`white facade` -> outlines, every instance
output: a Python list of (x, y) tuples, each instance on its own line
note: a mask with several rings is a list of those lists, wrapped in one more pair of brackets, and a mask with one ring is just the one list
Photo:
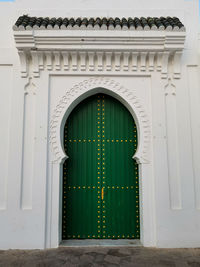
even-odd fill
[[(67, 3), (64, 0), (57, 2), (51, 0), (35, 1), (16, 0), (13, 4), (0, 2), (0, 75), (1, 92), (0, 173), (0, 249), (17, 248), (27, 249), (55, 247), (59, 246), (60, 238), (61, 177), (60, 170), (65, 155), (62, 149), (62, 126), (70, 112), (81, 100), (104, 87), (103, 91), (119, 99), (129, 109), (136, 121), (139, 134), (139, 145), (136, 157), (140, 165), (140, 193), (141, 243), (145, 246), (168, 247), (200, 247), (200, 241), (200, 129), (200, 99), (198, 35), (199, 29), (198, 1), (169, 0), (162, 3), (156, 0), (147, 1), (75, 1)], [(165, 42), (166, 36), (158, 32), (125, 33), (100, 33), (95, 31), (87, 34), (85, 38), (92, 34), (98, 38), (107, 36), (107, 41), (102, 45), (97, 44), (95, 49), (103, 50), (106, 61), (102, 71), (98, 66), (100, 60), (96, 59), (97, 66), (92, 69), (92, 63), (84, 63), (84, 53), (82, 63), (75, 62), (76, 54), (72, 65), (68, 66), (64, 52), (66, 47), (59, 45), (59, 38), (68, 34), (63, 31), (43, 31), (33, 33), (24, 31), (20, 37), (20, 32), (13, 32), (12, 27), (18, 17), (27, 13), (32, 16), (73, 17), (84, 16), (88, 17), (93, 16), (131, 17), (138, 16), (178, 16), (186, 28), (186, 38), (183, 51), (184, 33), (167, 33), (173, 39), (171, 48), (175, 54), (169, 57)], [(157, 51), (157, 46), (150, 42), (136, 49), (140, 60), (137, 65), (127, 66), (125, 59), (120, 70), (116, 72), (117, 60), (110, 66), (107, 48), (112, 34), (118, 38), (142, 38), (146, 41), (150, 35), (160, 40), (161, 53)], [(57, 42), (51, 46), (49, 40), (43, 47), (43, 52), (39, 54), (35, 50), (25, 57), (23, 44), (28, 45), (27, 38), (40, 50), (43, 42), (35, 40), (56, 37)], [(148, 54), (148, 63), (145, 58), (147, 50), (152, 52), (152, 59)], [(74, 38), (85, 33), (74, 30)], [(127, 48), (122, 45), (123, 57), (126, 57)], [(135, 45), (129, 46), (129, 52), (134, 53)], [(16, 46), (22, 49), (19, 55)], [(84, 49), (89, 50), (87, 43)], [(80, 50), (84, 48), (78, 43)]]

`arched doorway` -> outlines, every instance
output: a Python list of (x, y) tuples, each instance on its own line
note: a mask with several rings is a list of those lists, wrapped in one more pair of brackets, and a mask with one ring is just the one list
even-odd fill
[(63, 194), (62, 239), (139, 239), (140, 235), (139, 222), (139, 195), (138, 166), (135, 160), (132, 159), (137, 147), (137, 131), (135, 123), (132, 116), (123, 104), (114, 98), (105, 94), (96, 94), (84, 100), (78, 105), (74, 109), (68, 118), (65, 125), (64, 132), (64, 145), (65, 151), (69, 158), (65, 162), (63, 168)]

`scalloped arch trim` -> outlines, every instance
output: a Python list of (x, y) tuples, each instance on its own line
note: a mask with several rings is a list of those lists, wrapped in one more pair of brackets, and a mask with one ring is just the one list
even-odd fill
[(94, 88), (103, 88), (109, 92), (107, 93), (114, 96), (118, 96), (119, 100), (123, 100), (131, 113), (135, 121), (137, 126), (138, 136), (138, 147), (136, 152), (134, 156), (138, 163), (149, 163), (150, 159), (149, 157), (150, 135), (150, 127), (148, 118), (144, 108), (136, 96), (135, 90), (129, 90), (122, 86), (117, 82), (109, 78), (103, 78), (98, 77), (96, 78), (91, 78), (77, 84), (69, 90), (66, 91), (66, 92), (60, 100), (55, 109), (50, 123), (50, 141), (52, 149), (54, 156), (54, 162), (60, 163), (64, 161), (67, 156), (63, 150), (61, 134), (63, 127), (67, 117), (66, 116), (67, 112), (73, 103), (79, 97), (90, 91), (92, 96), (94, 93)]

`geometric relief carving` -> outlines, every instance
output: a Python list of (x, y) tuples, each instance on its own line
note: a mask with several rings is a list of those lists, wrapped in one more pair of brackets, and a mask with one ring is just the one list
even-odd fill
[[(63, 51), (48, 51), (44, 52), (40, 51), (31, 51), (32, 67), (34, 78), (39, 77), (41, 70), (56, 71), (89, 72), (102, 71), (110, 72), (118, 74), (119, 71), (129, 73), (160, 71), (161, 73), (161, 78), (167, 79), (168, 75), (168, 71), (169, 59), (174, 57), (174, 64), (175, 78), (180, 78), (180, 71), (179, 64), (181, 53), (177, 53), (173, 54), (168, 51), (160, 52), (152, 52), (154, 51), (146, 52), (134, 52), (120, 51), (107, 52), (101, 51), (67, 51), (69, 52)], [(26, 68), (28, 68), (27, 62), (26, 55), (21, 52), (21, 61), (23, 65), (22, 72), (22, 77), (27, 77), (27, 72)], [(157, 66), (156, 68), (153, 66)]]
[(14, 35), (21, 62), (21, 77), (27, 77), (29, 70), (29, 65), (32, 64), (33, 73), (34, 77), (38, 77), (41, 70), (55, 71), (88, 72), (112, 72), (117, 75), (117, 72), (132, 73), (142, 72), (161, 71), (161, 78), (168, 79), (168, 64), (172, 64), (169, 71), (173, 73), (173, 78), (179, 79), (181, 70), (180, 66), (180, 62), (185, 39), (185, 32), (153, 31), (110, 31), (108, 34), (108, 31), (73, 31), (72, 35), (69, 30), (65, 32), (57, 30), (51, 31), (36, 31), (14, 31)]
[(181, 192), (181, 186), (179, 160), (178, 138), (177, 117), (177, 113), (175, 85), (171, 83), (171, 79), (169, 79), (168, 83), (165, 87), (165, 106), (166, 120), (167, 142), (167, 153), (168, 169), (169, 189), (171, 209), (181, 209), (182, 207)]
[(57, 105), (53, 113), (50, 124), (50, 141), (55, 158), (55, 162), (60, 162), (64, 160), (66, 156), (62, 148), (61, 134), (60, 133), (61, 125), (66, 112), (72, 103), (81, 95), (87, 92), (91, 92), (92, 95), (92, 89), (98, 88), (100, 87), (108, 90), (108, 93), (112, 92), (116, 94), (126, 102), (132, 109), (133, 116), (135, 117), (135, 120), (138, 124), (139, 141), (138, 148), (135, 155), (133, 156), (137, 161), (139, 163), (148, 163), (149, 161), (150, 132), (149, 120), (142, 105), (137, 97), (134, 89), (129, 90), (125, 88), (115, 81), (109, 78), (100, 77), (98, 78), (91, 78), (84, 81), (76, 85), (65, 93)]
[(32, 209), (32, 186), (34, 174), (34, 158), (35, 152), (34, 154), (35, 138), (35, 121), (36, 105), (36, 101), (35, 86), (32, 82), (30, 77), (29, 82), (25, 87), (24, 96), (23, 124), (23, 137), (22, 158), (21, 181), (21, 209)]

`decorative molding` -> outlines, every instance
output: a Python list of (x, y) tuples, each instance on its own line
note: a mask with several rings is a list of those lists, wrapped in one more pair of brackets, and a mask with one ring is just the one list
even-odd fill
[(32, 31), (14, 31), (14, 35), (21, 62), (21, 76), (26, 78), (31, 68), (35, 78), (39, 77), (41, 70), (53, 71), (70, 71), (75, 72), (79, 71), (84, 72), (106, 71), (118, 75), (118, 72), (129, 73), (160, 71), (163, 79), (168, 77), (169, 64), (173, 64), (171, 68), (175, 79), (179, 79), (181, 72), (180, 64), (182, 52), (184, 47), (185, 36), (185, 32), (151, 31), (77, 31), (65, 31), (55, 30), (51, 31), (43, 30), (34, 30)]
[(181, 21), (176, 17), (163, 17), (157, 18), (153, 17), (143, 18), (132, 17), (126, 18), (117, 18), (107, 17), (99, 18), (101, 17), (85, 18), (87, 17), (81, 18), (82, 17), (74, 18), (60, 18), (34, 17), (30, 17), (27, 15), (23, 15), (18, 18), (14, 26), (13, 25), (13, 30), (17, 31), (34, 30), (32, 29), (43, 30), (84, 30), (131, 30), (135, 30), (139, 31), (144, 30), (144, 31), (148, 30), (156, 31), (154, 30), (177, 31), (185, 31), (185, 28)]
[(24, 88), (24, 97), (23, 120), (23, 130), (22, 155), (21, 178), (21, 189), (20, 202), (20, 206), (22, 210), (31, 210), (32, 208), (33, 181), (34, 177), (34, 154), (35, 154), (34, 150), (35, 138), (36, 110), (36, 86), (30, 77), (28, 82)]
[(168, 169), (169, 189), (170, 199), (170, 203), (171, 209), (175, 210), (178, 209), (182, 209), (182, 204), (181, 185), (180, 168), (179, 164), (178, 131), (177, 124), (178, 126), (177, 120), (177, 116), (176, 93), (176, 88), (172, 81), (170, 77), (167, 84), (165, 87), (165, 106), (166, 120), (167, 142), (167, 153)]
[(66, 118), (66, 114), (68, 110), (74, 101), (79, 97), (87, 92), (87, 97), (89, 92), (94, 93), (94, 89), (100, 87), (108, 90), (108, 92), (113, 93), (118, 96), (126, 102), (132, 109), (132, 114), (136, 122), (138, 130), (139, 138), (139, 142), (138, 147), (136, 153), (133, 157), (137, 160), (138, 163), (148, 163), (150, 160), (149, 150), (150, 142), (150, 128), (149, 121), (144, 108), (137, 97), (135, 90), (129, 90), (119, 84), (115, 81), (109, 78), (91, 78), (80, 83), (76, 85), (65, 93), (57, 105), (54, 111), (50, 124), (50, 141), (55, 158), (54, 162), (61, 162), (67, 157), (63, 151), (61, 138), (60, 131), (62, 128), (62, 124), (65, 123)]
[(18, 51), (18, 52), (20, 60), (21, 68), (21, 77), (23, 78), (27, 78), (28, 74), (28, 71), (27, 58), (25, 51), (21, 50)]

